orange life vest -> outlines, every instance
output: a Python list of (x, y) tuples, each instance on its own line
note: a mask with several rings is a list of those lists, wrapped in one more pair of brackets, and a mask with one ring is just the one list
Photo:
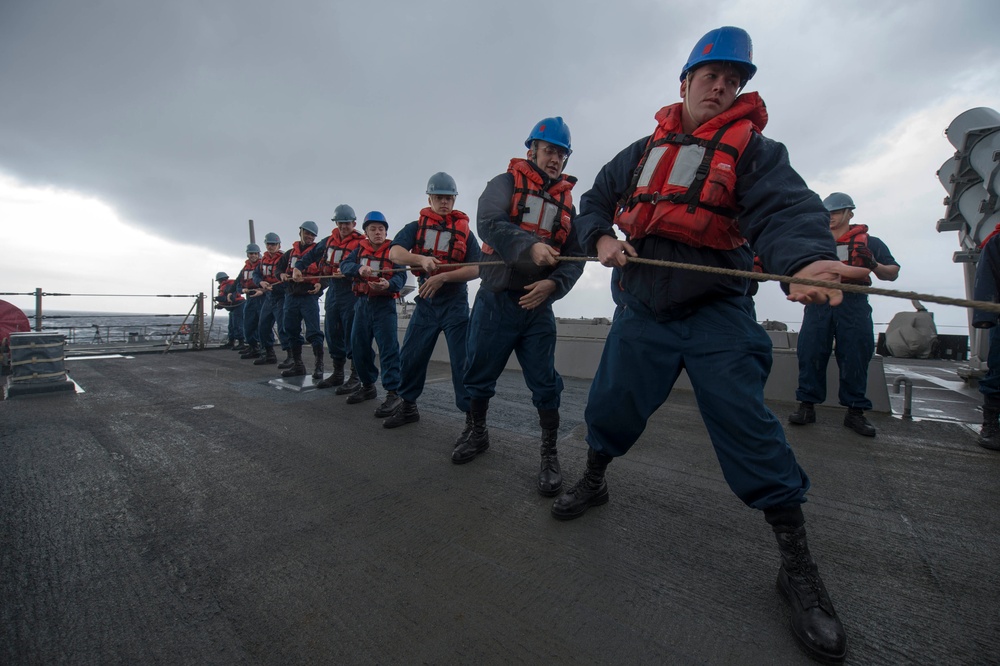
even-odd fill
[(633, 241), (651, 235), (666, 237), (697, 247), (731, 250), (745, 243), (737, 224), (738, 208), (736, 201), (736, 167), (753, 133), (761, 131), (768, 120), (763, 102), (756, 92), (738, 96), (732, 107), (698, 127), (693, 134), (684, 134), (682, 127), (682, 102), (665, 107), (655, 114), (658, 124), (634, 173), (631, 184), (619, 201), (615, 222)]
[(261, 262), (259, 266), (263, 281), (273, 284), (280, 282), (280, 279), (276, 269), (278, 262), (282, 259), (283, 253), (279, 251), (275, 252), (266, 252), (262, 255)]
[[(559, 250), (565, 242), (571, 230), (573, 200), (571, 192), (577, 178), (563, 174), (559, 179), (552, 182), (547, 189), (542, 189), (545, 181), (542, 175), (533, 164), (522, 158), (515, 158), (510, 161), (507, 172), (514, 177), (514, 192), (511, 203), (510, 216), (511, 222), (533, 234)], [(493, 250), (488, 244), (482, 243), (482, 251), (488, 254), (493, 254)]]
[(371, 241), (366, 238), (359, 243), (358, 263), (362, 266), (368, 266), (377, 272), (368, 278), (356, 277), (351, 288), (356, 295), (366, 295), (372, 297), (388, 297), (395, 298), (399, 294), (386, 292), (375, 292), (370, 289), (369, 282), (376, 282), (383, 278), (389, 281), (393, 274), (393, 264), (388, 257), (391, 243), (388, 239), (381, 244), (377, 250), (371, 245)]
[[(838, 258), (847, 265), (868, 268), (866, 260), (859, 251), (862, 246), (868, 255), (872, 254), (868, 248), (868, 226), (861, 224), (856, 225), (850, 225), (848, 231), (836, 240)], [(841, 281), (845, 283), (865, 285), (872, 285), (870, 276), (860, 279), (851, 279), (842, 276)]]
[[(439, 216), (428, 206), (420, 211), (415, 243), (411, 253), (432, 257), (445, 264), (454, 263), (461, 263), (465, 262), (469, 233), (469, 217), (463, 212), (455, 210), (445, 216)], [(416, 269), (412, 273), (419, 277), (423, 275), (423, 271)]]
[(326, 240), (326, 252), (321, 262), (321, 271), (323, 275), (340, 275), (339, 267), (344, 258), (354, 250), (365, 239), (364, 235), (356, 230), (352, 230), (351, 234), (346, 238), (342, 238), (338, 229), (334, 228), (331, 234)]
[(984, 238), (982, 242), (977, 245), (978, 249), (982, 250), (986, 245), (992, 238), (1000, 233), (1000, 223), (998, 223), (994, 229)]
[[(300, 241), (295, 241), (289, 251), (288, 274), (291, 275), (292, 271), (299, 259), (307, 253), (316, 243), (310, 243), (309, 245), (303, 246)], [(315, 284), (320, 281), (317, 277), (308, 277), (320, 274), (320, 268), (316, 263), (312, 263), (303, 271), (301, 271), (305, 278), (304, 282), (311, 284)]]
[[(218, 294), (216, 300), (225, 307), (230, 307), (242, 304), (245, 300), (240, 292), (226, 293), (237, 281), (229, 279), (223, 281), (219, 282), (218, 289)], [(231, 300), (226, 299), (231, 298)]]
[(253, 280), (253, 275), (254, 271), (260, 263), (260, 259), (252, 263), (248, 260), (246, 260), (238, 281), (238, 286), (242, 289), (256, 289), (256, 286)]

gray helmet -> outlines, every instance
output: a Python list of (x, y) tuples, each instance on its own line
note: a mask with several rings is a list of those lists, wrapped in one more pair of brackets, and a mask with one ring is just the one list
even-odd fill
[(431, 176), (427, 185), (426, 194), (431, 195), (450, 195), (457, 196), (458, 194), (456, 181), (448, 174), (444, 172), (438, 172)]
[(220, 282), (223, 281), (228, 280), (229, 278), (228, 274), (224, 272), (218, 272), (215, 277), (215, 280)]
[(334, 216), (332, 219), (335, 223), (356, 221), (357, 218), (354, 210), (351, 206), (344, 204), (336, 206)]
[(828, 211), (831, 212), (847, 209), (855, 210), (855, 205), (852, 198), (847, 194), (839, 192), (834, 192), (823, 200), (823, 204)]
[(253, 253), (260, 253), (261, 251), (259, 246), (255, 243), (251, 243), (246, 246), (246, 254)]
[(273, 232), (268, 232), (264, 238), (265, 244), (273, 243), (280, 244), (280, 239), (279, 235)]
[(300, 225), (299, 229), (304, 230), (312, 234), (317, 237), (319, 233), (318, 225), (313, 221), (305, 221)]

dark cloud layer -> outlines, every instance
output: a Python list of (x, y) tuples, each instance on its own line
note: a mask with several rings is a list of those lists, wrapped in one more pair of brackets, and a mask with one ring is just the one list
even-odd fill
[(316, 219), (323, 229), (337, 203), (384, 211), (395, 225), (409, 220), (424, 203), (423, 188), (430, 173), (449, 170), (461, 185), (460, 206), (472, 214), (480, 188), (516, 154), (530, 126), (543, 115), (564, 115), (573, 129), (576, 152), (569, 168), (585, 186), (620, 147), (651, 130), (654, 110), (677, 99), (678, 71), (694, 41), (707, 29), (731, 22), (746, 26), (754, 37), (760, 72), (752, 84), (763, 92), (773, 118), (769, 133), (788, 143), (800, 171), (808, 177), (842, 165), (899, 120), (979, 72), (996, 83), (994, 31), (1000, 12), (993, 2), (723, 3), (710, 8), (695, 2), (412, 2), (61, 2), (41, 1), (0, 4), (0, 78), (7, 92), (0, 107), (0, 169), (32, 184), (50, 184), (93, 194), (117, 207), (125, 220), (169, 238), (212, 245), (223, 251), (245, 242), (246, 219), (255, 218), (259, 234), (272, 229), (289, 236), (303, 219)]

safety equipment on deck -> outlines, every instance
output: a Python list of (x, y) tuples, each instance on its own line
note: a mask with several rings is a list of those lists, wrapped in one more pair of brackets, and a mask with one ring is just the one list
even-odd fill
[(763, 128), (767, 120), (766, 111), (757, 92), (739, 96), (730, 108), (704, 123), (691, 134), (684, 133), (682, 123), (682, 103), (661, 108), (656, 115), (658, 125), (646, 146), (645, 152), (629, 186), (619, 200), (615, 223), (634, 241), (653, 234), (697, 246), (731, 251), (745, 243), (736, 221), (739, 211), (736, 196), (736, 167), (753, 134)]
[(246, 246), (246, 253), (248, 254), (252, 253), (256, 253), (260, 254), (261, 251), (259, 246), (255, 243), (251, 243)]
[(438, 172), (431, 176), (427, 185), (426, 194), (431, 195), (450, 195), (457, 196), (458, 194), (456, 181), (448, 174), (444, 172)]
[(228, 280), (229, 278), (228, 274), (224, 272), (218, 272), (215, 277), (216, 282), (217, 281), (221, 281)]
[[(453, 211), (446, 216), (437, 215), (429, 206), (420, 211), (415, 243), (411, 251), (415, 254), (430, 256), (443, 263), (461, 263), (465, 260), (469, 233), (469, 217), (460, 211)], [(414, 275), (420, 276), (424, 271), (413, 270)]]
[(741, 28), (730, 26), (724, 26), (708, 32), (697, 42), (681, 72), (680, 80), (684, 81), (689, 72), (705, 64), (717, 62), (732, 63), (742, 70), (745, 78), (741, 82), (741, 88), (755, 75), (757, 69), (752, 60), (752, 41), (748, 33)]
[(319, 232), (318, 225), (313, 221), (305, 221), (300, 225), (299, 229), (311, 233), (315, 236), (319, 236)]
[(356, 221), (356, 215), (354, 210), (350, 205), (342, 204), (336, 207), (332, 221), (337, 222), (349, 222)]
[(823, 200), (823, 204), (829, 212), (833, 212), (846, 209), (852, 210), (856, 208), (852, 198), (847, 194), (840, 192), (834, 192)]
[[(525, 159), (515, 158), (510, 161), (507, 173), (511, 174), (514, 180), (514, 194), (512, 198), (510, 213), (510, 221), (524, 230), (537, 236), (557, 249), (562, 247), (570, 233), (573, 207), (572, 195), (571, 191), (576, 182), (575, 177), (563, 175), (557, 180), (545, 179), (539, 170)], [(488, 244), (483, 242), (482, 251), (487, 254), (492, 254), (495, 250)]]
[(388, 223), (384, 215), (378, 211), (370, 211), (365, 217), (363, 223), (363, 228), (365, 231), (370, 223), (382, 223), (388, 232)]
[(571, 135), (568, 127), (561, 117), (549, 117), (541, 120), (534, 126), (525, 142), (526, 148), (531, 148), (531, 143), (536, 140), (544, 141), (567, 150), (567, 157), (572, 154), (571, 143)]
[(273, 232), (268, 232), (264, 238), (265, 244), (272, 244), (270, 243), (280, 244), (280, 239), (279, 235)]

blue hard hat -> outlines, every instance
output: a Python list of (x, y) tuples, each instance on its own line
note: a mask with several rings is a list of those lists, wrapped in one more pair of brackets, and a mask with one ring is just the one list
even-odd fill
[(220, 282), (223, 281), (228, 280), (229, 278), (228, 274), (224, 272), (218, 272), (215, 277), (215, 280)]
[(744, 71), (743, 85), (753, 77), (757, 69), (752, 60), (752, 42), (748, 33), (741, 28), (730, 26), (724, 26), (706, 33), (695, 46), (681, 72), (680, 78), (683, 82), (690, 71), (702, 65), (717, 62), (732, 63)]
[(356, 221), (356, 215), (354, 210), (351, 206), (344, 204), (336, 206), (334, 216), (332, 219), (335, 223), (344, 222), (351, 222)]
[(253, 253), (260, 253), (261, 251), (259, 246), (255, 243), (251, 243), (246, 246), (246, 254)]
[(365, 217), (363, 223), (363, 229), (367, 229), (368, 225), (372, 223), (382, 223), (388, 231), (388, 223), (384, 215), (378, 211), (370, 211)]
[(452, 195), (457, 196), (458, 194), (456, 181), (448, 174), (444, 172), (438, 172), (431, 176), (427, 185), (426, 194), (431, 195)]
[(541, 120), (534, 126), (525, 142), (526, 148), (531, 148), (532, 141), (539, 140), (564, 148), (567, 152), (567, 156), (572, 153), (571, 144), (571, 137), (570, 130), (561, 117), (549, 117)]
[(277, 234), (273, 232), (268, 232), (264, 238), (265, 244), (273, 243), (280, 244), (280, 238)]
[(319, 232), (318, 225), (313, 221), (305, 221), (300, 225), (299, 229), (304, 230), (314, 235), (314, 236), (318, 236)]
[(823, 200), (823, 204), (828, 211), (831, 212), (847, 209), (855, 210), (855, 205), (852, 198), (847, 194), (840, 192), (834, 192)]

